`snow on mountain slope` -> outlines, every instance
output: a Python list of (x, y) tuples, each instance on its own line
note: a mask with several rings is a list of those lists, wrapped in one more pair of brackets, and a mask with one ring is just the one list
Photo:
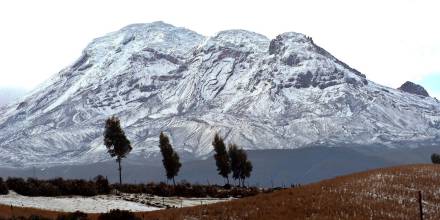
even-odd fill
[(51, 165), (62, 163), (88, 163), (109, 159), (102, 141), (104, 120), (111, 115), (117, 115), (134, 147), (131, 156), (150, 158), (158, 153), (158, 134), (162, 131), (169, 133), (173, 144), (184, 158), (199, 158), (208, 155), (212, 150), (210, 143), (214, 133), (218, 131), (226, 136), (226, 140), (235, 142), (247, 149), (297, 148), (317, 143), (354, 143), (363, 144), (378, 143), (393, 147), (400, 146), (402, 142), (432, 140), (440, 137), (440, 104), (436, 99), (411, 94), (376, 84), (366, 79), (365, 75), (343, 63), (315, 44), (311, 38), (299, 33), (284, 33), (271, 40), (259, 34), (242, 30), (223, 31), (211, 37), (204, 37), (192, 31), (160, 22), (147, 24), (135, 24), (96, 39), (86, 47), (82, 55), (75, 63), (61, 71), (20, 101), (0, 110), (0, 165), (7, 166)]

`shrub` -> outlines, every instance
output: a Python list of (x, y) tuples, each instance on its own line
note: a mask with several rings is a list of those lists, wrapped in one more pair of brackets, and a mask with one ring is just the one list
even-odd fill
[(108, 194), (111, 189), (107, 181), (104, 177), (100, 176), (95, 178), (95, 181), (75, 180), (63, 180), (62, 178), (58, 178), (49, 180), (41, 180), (29, 178), (25, 181), (24, 179), (20, 178), (9, 178), (6, 182), (8, 188), (14, 191), (19, 194), (29, 196), (68, 196), (73, 195), (90, 196), (94, 196), (100, 194)]
[(6, 184), (0, 176), (0, 195), (4, 195), (8, 194), (8, 188)]
[(37, 195), (52, 196), (60, 196), (62, 194), (58, 187), (55, 186), (49, 183), (45, 182), (40, 182), (38, 186), (38, 192), (36, 193)]
[(79, 211), (76, 211), (76, 212), (64, 215), (59, 215), (57, 218), (57, 220), (88, 220), (87, 214), (84, 213)]
[(106, 194), (110, 193), (111, 189), (109, 185), (109, 184), (108, 180), (101, 175), (98, 175), (94, 180), (96, 184), (97, 192), (99, 194)]
[(73, 180), (72, 183), (71, 187), (69, 190), (69, 194), (73, 195), (92, 196), (96, 195), (98, 194), (96, 186), (94, 183), (83, 180)]
[(29, 188), (28, 188), (26, 183), (23, 178), (8, 178), (6, 182), (8, 188), (14, 191), (19, 194), (24, 195), (29, 195)]
[(431, 155), (431, 159), (432, 163), (436, 164), (440, 164), (440, 155), (435, 153)]
[(117, 209), (116, 210), (112, 210), (108, 213), (101, 214), (98, 218), (98, 220), (140, 220), (140, 218), (138, 218), (132, 213), (131, 212)]
[[(19, 178), (9, 178), (3, 186), (7, 189), (14, 190), (17, 194), (28, 196), (46, 196), (50, 197), (55, 196), (69, 196), (74, 195), (89, 196), (93, 196), (101, 194), (109, 194), (111, 190), (115, 189), (123, 193), (142, 193), (167, 197), (171, 196), (190, 197), (211, 197), (215, 198), (238, 197), (243, 197), (252, 196), (257, 194), (261, 191), (256, 188), (240, 188), (232, 187), (228, 189), (222, 186), (214, 185), (208, 185), (193, 184), (183, 181), (175, 186), (171, 186), (163, 182), (159, 183), (137, 184), (117, 184), (109, 185), (108, 180), (102, 176), (97, 176), (93, 181), (77, 180), (66, 180), (59, 178), (48, 180), (41, 180), (30, 178), (26, 180)], [(1, 181), (0, 182), (0, 194), (2, 186)]]
[(254, 187), (246, 188), (232, 188), (227, 189), (223, 186), (213, 185), (209, 185), (191, 184), (187, 182), (183, 181), (179, 183), (174, 187), (166, 184), (162, 182), (160, 183), (136, 184), (122, 184), (124, 185), (115, 184), (110, 187), (116, 189), (120, 192), (127, 193), (143, 193), (167, 197), (171, 196), (190, 197), (209, 197), (216, 198), (239, 197), (243, 197), (252, 196), (261, 193), (259, 189)]
[(110, 189), (115, 189), (121, 192), (128, 193), (144, 193), (153, 194), (150, 189), (150, 191), (149, 191), (147, 186), (143, 184), (121, 184), (123, 185), (118, 184), (114, 184), (110, 186)]

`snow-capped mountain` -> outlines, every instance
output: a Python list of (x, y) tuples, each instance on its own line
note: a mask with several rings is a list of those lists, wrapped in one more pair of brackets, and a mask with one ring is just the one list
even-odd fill
[(218, 131), (225, 136), (227, 142), (234, 142), (247, 149), (268, 149), (297, 148), (319, 143), (333, 144), (340, 143), (373, 144), (377, 143), (392, 147), (401, 146), (404, 141), (435, 140), (440, 137), (440, 103), (434, 99), (379, 85), (367, 79), (365, 75), (343, 63), (315, 44), (311, 38), (299, 33), (284, 33), (272, 40), (260, 34), (242, 30), (227, 30), (210, 37), (206, 37), (184, 28), (178, 28), (160, 21), (148, 24), (135, 24), (96, 39), (87, 46), (82, 55), (75, 63), (61, 71), (23, 99), (0, 110), (0, 166), (49, 165), (63, 163), (90, 163), (108, 159), (102, 136), (105, 119), (113, 115), (120, 117), (124, 129), (133, 146), (131, 156), (152, 157), (158, 152), (158, 136), (161, 130), (168, 133), (175, 148), (186, 158), (202, 158), (210, 153), (213, 134)]

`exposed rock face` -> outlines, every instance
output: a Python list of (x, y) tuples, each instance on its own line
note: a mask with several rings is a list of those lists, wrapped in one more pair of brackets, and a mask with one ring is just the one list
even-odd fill
[(406, 81), (402, 86), (398, 88), (399, 90), (414, 94), (419, 95), (426, 97), (429, 97), (429, 95), (428, 93), (422, 86), (409, 81)]
[(272, 40), (260, 34), (242, 30), (223, 31), (211, 37), (206, 37), (189, 30), (160, 22), (131, 25), (117, 31), (96, 39), (87, 46), (78, 61), (63, 70), (37, 89), (15, 104), (0, 110), (0, 165), (9, 166), (50, 165), (58, 163), (87, 163), (109, 159), (104, 146), (102, 135), (105, 119), (113, 115), (120, 117), (124, 129), (134, 148), (129, 157), (151, 158), (158, 155), (158, 137), (161, 130), (169, 134), (173, 145), (184, 159), (205, 157), (212, 152), (211, 140), (215, 132), (219, 132), (226, 138), (226, 142), (234, 142), (246, 149), (289, 149), (322, 143), (329, 145), (340, 143), (377, 144), (400, 147), (400, 141), (415, 140), (429, 140), (440, 135), (438, 123), (440, 119), (440, 104), (433, 99), (406, 95), (397, 90), (388, 88), (367, 80), (363, 74), (337, 59), (314, 43), (310, 38), (298, 33), (284, 33)]

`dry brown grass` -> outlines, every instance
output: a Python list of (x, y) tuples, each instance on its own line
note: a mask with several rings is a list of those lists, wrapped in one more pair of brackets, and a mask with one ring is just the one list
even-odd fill
[(17, 217), (19, 216), (28, 217), (32, 215), (38, 215), (49, 218), (56, 218), (58, 215), (63, 213), (52, 211), (42, 210), (38, 209), (19, 207), (13, 207), (12, 210), (10, 206), (0, 205), (0, 217), (5, 218), (10, 218), (14, 216)]
[(176, 209), (172, 209), (136, 214), (145, 219), (175, 220), (208, 219), (228, 220), (237, 219), (361, 219), (418, 219), (419, 215), (417, 196), (419, 190), (423, 192), (425, 219), (440, 219), (440, 165), (409, 165), (397, 167), (379, 169), (336, 178), (292, 189), (284, 190), (268, 194), (262, 194), (252, 197), (204, 206)]
[(229, 219), (349, 219), (419, 219), (419, 212), (417, 200), (417, 190), (423, 191), (425, 219), (440, 219), (440, 165), (409, 165), (398, 167), (379, 169), (331, 179), (293, 189), (289, 189), (269, 194), (265, 194), (224, 203), (189, 208), (152, 212), (144, 214), (146, 219)]

